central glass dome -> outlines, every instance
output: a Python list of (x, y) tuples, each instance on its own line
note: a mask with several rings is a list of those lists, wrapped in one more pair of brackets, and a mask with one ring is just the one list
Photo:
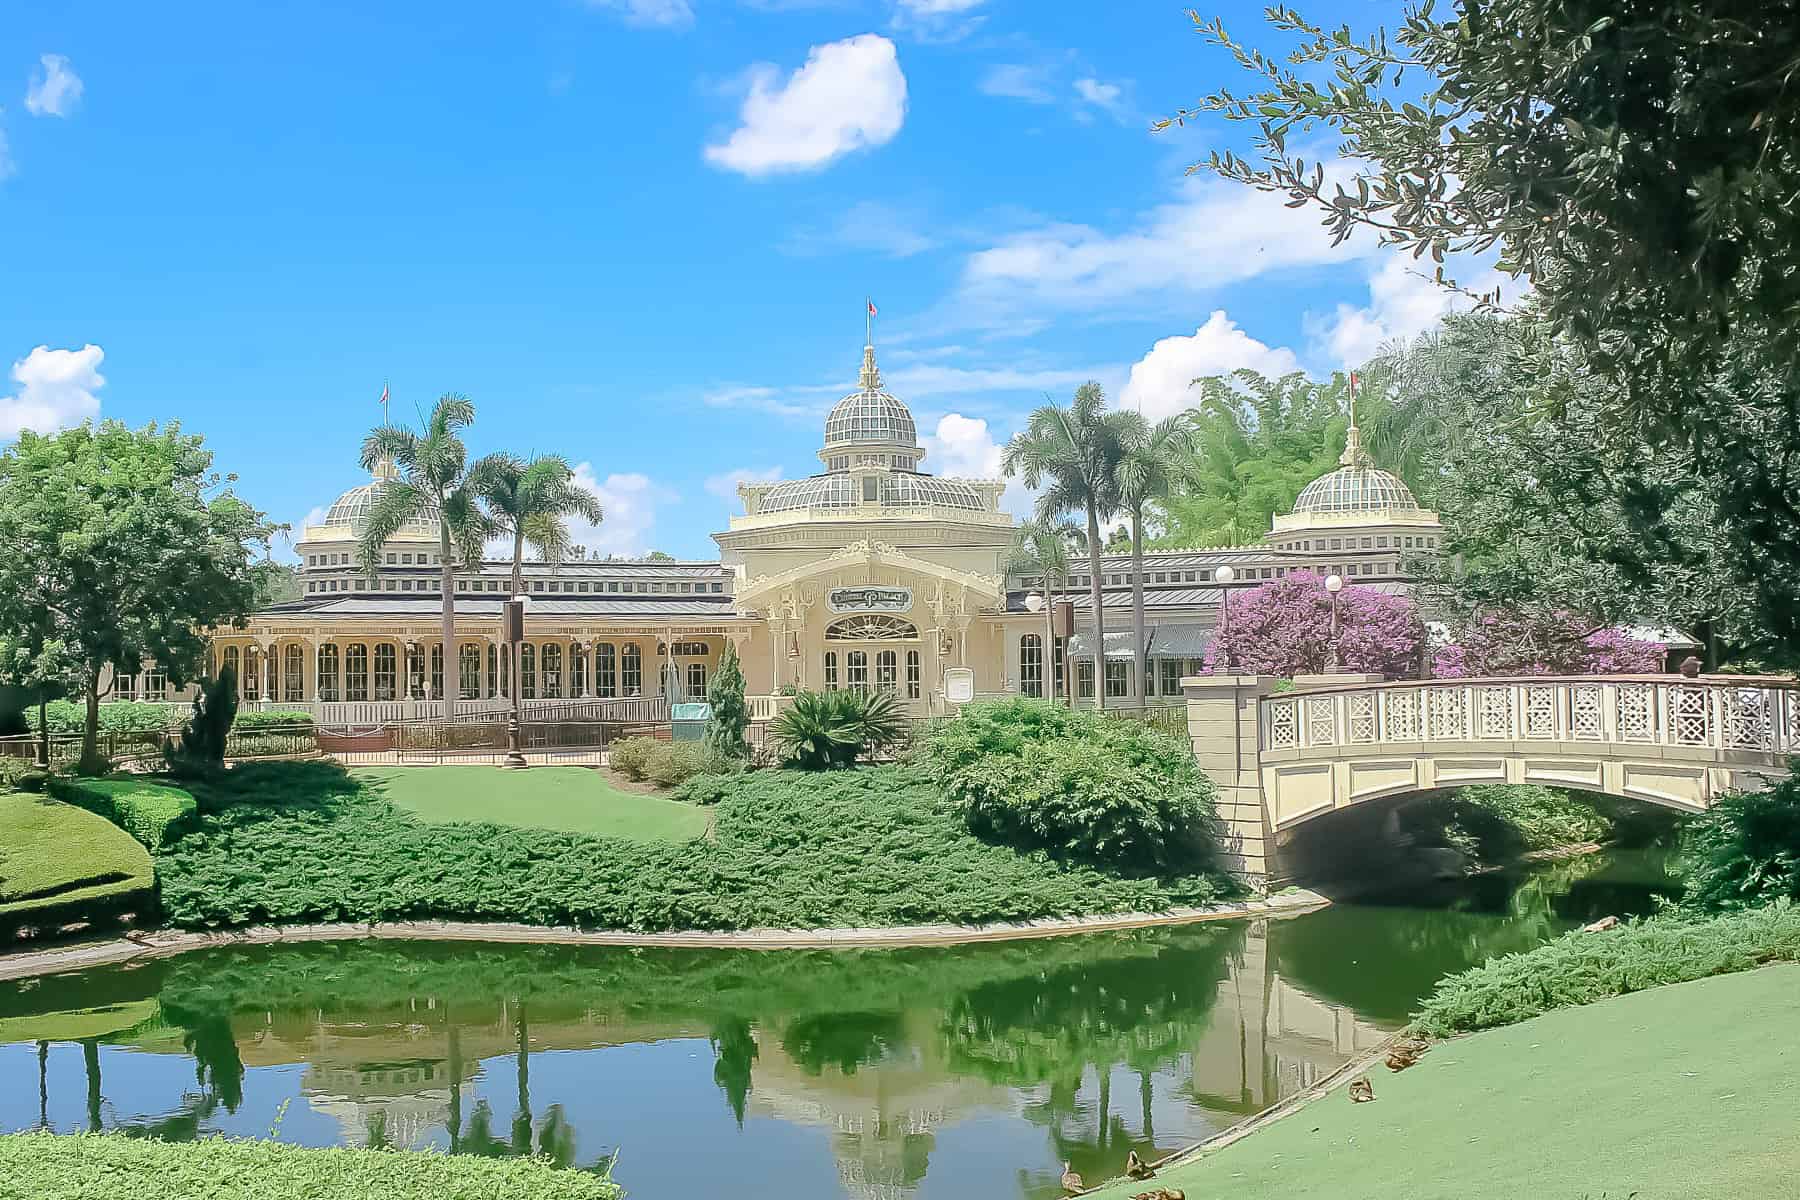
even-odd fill
[[(366, 528), (368, 518), (389, 481), (378, 479), (343, 492), (330, 506), (324, 524), (330, 526), (348, 526), (359, 538)], [(398, 533), (434, 536), (438, 533), (435, 512), (422, 512), (407, 520)]]
[(905, 404), (884, 388), (871, 345), (865, 348), (858, 390), (841, 399), (828, 414), (825, 429), (825, 446), (886, 446), (917, 447), (917, 432), (914, 418)]
[(1345, 466), (1309, 483), (1299, 494), (1293, 509), (1294, 513), (1337, 513), (1388, 510), (1417, 510), (1420, 506), (1404, 482), (1390, 472), (1370, 466)]

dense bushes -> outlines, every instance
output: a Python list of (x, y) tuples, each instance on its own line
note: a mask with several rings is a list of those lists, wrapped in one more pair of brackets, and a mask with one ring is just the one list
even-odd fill
[(822, 692), (800, 691), (769, 725), (768, 733), (780, 752), (782, 765), (805, 770), (843, 769), (852, 766), (865, 755), (901, 741), (906, 729), (895, 699), (890, 693), (852, 689)]
[(1023, 848), (1039, 848), (1128, 869), (1195, 868), (1210, 864), (1216, 852), (1217, 821), (1212, 783), (1197, 769), (1185, 741), (1139, 723), (1025, 698), (966, 706), (958, 716), (934, 728), (926, 744), (925, 766), (976, 834)]
[[(175, 705), (154, 702), (111, 701), (98, 705), (100, 732), (128, 732), (161, 731), (174, 725), (178, 709)], [(52, 734), (78, 734), (85, 729), (85, 702), (60, 699), (48, 702), (45, 708), (45, 722)], [(25, 711), (25, 718), (32, 731), (39, 729), (37, 706), (30, 706)]]
[(0, 791), (15, 790), (25, 792), (43, 792), (49, 777), (47, 772), (37, 767), (31, 759), (6, 755), (0, 757)]
[(699, 775), (728, 773), (741, 767), (741, 759), (715, 749), (706, 742), (674, 742), (635, 736), (614, 742), (608, 752), (608, 761), (613, 769), (633, 781), (646, 781), (665, 787), (673, 787)]
[(1414, 1022), (1414, 1030), (1427, 1036), (1442, 1036), (1514, 1023), (1556, 1008), (1589, 1003), (1625, 993), (1736, 971), (1778, 960), (1800, 960), (1800, 908), (1785, 901), (1771, 907), (1702, 920), (1674, 914), (1652, 917), (1600, 934), (1571, 933), (1529, 951), (1492, 959), (1485, 965), (1441, 980)]
[[(426, 825), (384, 801), (321, 764), (261, 763), (262, 789), (284, 803), (208, 802), (197, 829), (164, 849), (157, 858), (164, 908), (173, 923), (187, 927), (441, 917), (644, 930), (825, 927), (1023, 919), (1055, 915), (1161, 910), (1175, 905), (1207, 903), (1228, 886), (1206, 875), (1135, 879), (992, 845), (975, 838), (919, 771), (895, 766), (826, 773), (763, 771), (737, 776), (717, 810), (711, 837), (678, 843), (649, 843), (477, 824)], [(305, 789), (282, 779), (306, 779)]]
[(1683, 903), (1700, 911), (1723, 912), (1764, 905), (1783, 898), (1800, 901), (1800, 779), (1788, 777), (1763, 791), (1727, 794), (1688, 825), (1683, 853), (1688, 888)]
[(539, 1158), (508, 1159), (384, 1149), (308, 1148), (271, 1141), (245, 1141), (209, 1138), (175, 1144), (122, 1134), (58, 1135), (41, 1132), (0, 1136), (0, 1175), (32, 1200), (86, 1200), (91, 1197), (128, 1195), (137, 1200), (179, 1200), (202, 1195), (219, 1200), (310, 1200), (324, 1195), (343, 1200), (450, 1200), (457, 1197), (531, 1196), (537, 1200), (618, 1200), (624, 1191), (609, 1178), (584, 1171), (562, 1170)]
[(50, 782), (50, 792), (59, 799), (96, 813), (124, 829), (146, 847), (155, 850), (188, 827), (197, 809), (195, 798), (186, 791), (137, 779), (98, 780), (88, 779), (55, 779)]
[(1478, 862), (1497, 863), (1530, 852), (1609, 839), (1614, 823), (1589, 795), (1532, 785), (1481, 785), (1428, 795), (1397, 810), (1400, 829), (1421, 846), (1449, 846)]
[(314, 721), (312, 715), (304, 711), (276, 710), (240, 711), (236, 713), (232, 727), (235, 732), (252, 732), (275, 728), (289, 729), (302, 726), (312, 728)]

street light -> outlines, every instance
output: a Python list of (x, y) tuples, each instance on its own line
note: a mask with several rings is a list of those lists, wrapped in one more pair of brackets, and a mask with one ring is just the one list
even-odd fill
[(1339, 609), (1339, 595), (1344, 585), (1344, 579), (1333, 572), (1324, 582), (1330, 597), (1331, 607), (1331, 622), (1326, 673), (1336, 673), (1341, 670), (1339, 641), (1340, 622)]
[(1214, 581), (1222, 586), (1220, 635), (1225, 647), (1224, 665), (1228, 674), (1234, 671), (1236, 666), (1235, 655), (1229, 635), (1229, 586), (1235, 579), (1235, 571), (1230, 565), (1223, 565), (1214, 571)]
[(521, 747), (521, 707), (520, 648), (523, 640), (525, 612), (530, 602), (528, 595), (518, 594), (506, 601), (503, 607), (503, 637), (508, 647), (511, 702), (507, 728), (508, 750), (503, 765), (509, 768), (525, 768), (528, 764)]

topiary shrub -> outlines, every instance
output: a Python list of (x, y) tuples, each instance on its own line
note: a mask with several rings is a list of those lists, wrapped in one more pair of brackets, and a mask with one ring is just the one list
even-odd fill
[(191, 826), (197, 807), (195, 798), (186, 791), (137, 779), (96, 780), (92, 779), (54, 779), (48, 789), (56, 798), (94, 812), (118, 825), (151, 850), (160, 848)]
[(182, 727), (177, 746), (164, 752), (171, 770), (179, 774), (201, 774), (222, 769), (228, 736), (237, 713), (238, 702), (236, 673), (228, 663), (222, 667), (217, 678), (201, 689), (194, 699), (191, 717)]
[(1683, 858), (1687, 881), (1684, 906), (1706, 912), (1724, 912), (1763, 906), (1784, 898), (1800, 901), (1800, 779), (1789, 777), (1762, 791), (1732, 793), (1718, 799), (1707, 812), (1690, 820), (1685, 833)]
[(745, 682), (734, 642), (727, 641), (718, 667), (707, 687), (707, 700), (710, 707), (705, 743), (717, 754), (738, 759), (747, 757), (749, 748), (745, 741), (745, 732), (749, 723), (749, 711), (745, 694)]
[(1026, 849), (1038, 849), (1131, 870), (1204, 869), (1216, 859), (1218, 823), (1213, 785), (1197, 768), (1186, 742), (1143, 724), (1027, 699), (967, 705), (958, 716), (937, 726), (927, 740), (921, 763), (978, 836)]
[(800, 691), (792, 703), (771, 722), (767, 731), (779, 749), (783, 765), (804, 770), (842, 769), (854, 765), (864, 754), (896, 744), (904, 739), (906, 728), (895, 699), (890, 693), (851, 690), (824, 692)]

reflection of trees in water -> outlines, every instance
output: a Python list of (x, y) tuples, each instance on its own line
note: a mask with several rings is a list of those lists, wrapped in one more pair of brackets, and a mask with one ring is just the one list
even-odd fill
[(748, 1021), (740, 1017), (725, 1017), (715, 1021), (710, 1039), (715, 1055), (713, 1075), (715, 1083), (723, 1092), (739, 1128), (743, 1126), (748, 1096), (751, 1090), (753, 1064), (758, 1056), (758, 1048)]
[(899, 1011), (819, 1013), (797, 1018), (787, 1023), (782, 1036), (783, 1049), (794, 1062), (811, 1075), (819, 1075), (825, 1066), (833, 1066), (846, 1075), (853, 1075), (858, 1067), (878, 1062), (904, 1045), (903, 1016)]

